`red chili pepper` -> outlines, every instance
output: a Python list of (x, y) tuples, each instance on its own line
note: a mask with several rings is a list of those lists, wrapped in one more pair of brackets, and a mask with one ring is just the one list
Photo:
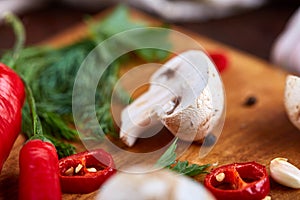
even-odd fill
[(22, 81), (18, 75), (11, 69), (4, 64), (0, 63), (0, 174), (3, 165), (8, 156), (17, 137), (21, 129), (21, 111), (25, 96), (24, 86)]
[(97, 150), (83, 152), (66, 157), (59, 160), (59, 175), (61, 183), (62, 191), (66, 193), (88, 193), (92, 192), (96, 190), (112, 175), (117, 171), (114, 168), (114, 164), (113, 159), (110, 154), (101, 149), (95, 149)]
[(208, 54), (211, 58), (215, 64), (220, 73), (224, 71), (228, 66), (228, 59), (226, 55), (222, 53), (216, 52), (209, 52)]
[(269, 194), (270, 190), (270, 186), (269, 179), (265, 166), (259, 164), (255, 162), (247, 162), (245, 163), (236, 163), (222, 166), (215, 169), (209, 174), (205, 177), (204, 184), (208, 190), (210, 190), (215, 197), (219, 200), (260, 200)]
[(54, 145), (47, 141), (42, 134), (42, 127), (39, 119), (36, 112), (35, 104), (33, 96), (31, 91), (27, 84), (25, 84), (27, 94), (27, 98), (28, 102), (31, 112), (33, 124), (33, 131), (34, 135), (22, 148), (20, 152), (19, 163), (20, 168), (19, 187), (19, 199), (30, 200), (41, 200), (39, 199), (48, 200), (57, 200), (61, 199), (61, 191), (58, 173), (58, 157)]

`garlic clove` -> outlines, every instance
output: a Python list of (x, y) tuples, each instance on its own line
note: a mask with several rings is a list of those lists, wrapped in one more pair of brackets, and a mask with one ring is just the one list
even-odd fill
[(273, 179), (277, 182), (285, 186), (293, 188), (298, 189), (300, 188), (300, 170), (296, 167), (287, 161), (289, 159), (283, 158), (274, 158), (270, 163), (270, 174)]
[(286, 111), (291, 122), (300, 130), (300, 85), (300, 78), (296, 76), (289, 75), (286, 80), (285, 93), (284, 103)]

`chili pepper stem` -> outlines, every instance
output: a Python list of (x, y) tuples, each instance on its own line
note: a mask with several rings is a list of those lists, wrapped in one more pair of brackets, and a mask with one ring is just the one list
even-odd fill
[(35, 199), (56, 200), (61, 200), (62, 198), (58, 173), (58, 158), (57, 153), (55, 147), (49, 140), (44, 137), (40, 120), (37, 114), (35, 102), (31, 89), (23, 78), (28, 103), (32, 120), (33, 131), (33, 135), (26, 143), (22, 148), (20, 152), (19, 161), (20, 171), (19, 186), (19, 200)]
[(25, 40), (25, 34), (24, 27), (22, 23), (15, 15), (10, 12), (8, 12), (4, 14), (5, 22), (11, 25), (16, 36), (16, 41), (14, 46), (13, 53), (10, 60), (6, 64), (12, 68), (14, 68), (15, 63), (19, 56), (20, 50), (21, 52), (24, 46)]
[(24, 79), (22, 78), (23, 83), (24, 83), (27, 96), (27, 101), (30, 109), (30, 113), (32, 118), (33, 132), (33, 136), (28, 140), (39, 139), (43, 141), (52, 143), (44, 136), (43, 137), (43, 132), (41, 122), (37, 114), (37, 111), (35, 102), (34, 97), (32, 93), (31, 89)]

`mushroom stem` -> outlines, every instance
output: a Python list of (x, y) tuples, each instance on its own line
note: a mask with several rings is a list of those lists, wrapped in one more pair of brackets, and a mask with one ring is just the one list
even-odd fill
[(159, 116), (172, 110), (173, 110), (174, 104), (172, 107), (172, 102), (170, 102), (170, 97), (173, 96), (171, 92), (163, 86), (154, 84), (154, 85), (150, 87), (149, 91), (144, 94), (137, 99), (128, 107), (123, 110), (122, 115), (122, 124), (120, 132), (120, 137), (123, 142), (128, 146), (132, 146), (135, 142), (140, 136), (151, 128), (153, 130), (158, 130), (152, 127), (162, 127), (162, 124), (159, 118)]

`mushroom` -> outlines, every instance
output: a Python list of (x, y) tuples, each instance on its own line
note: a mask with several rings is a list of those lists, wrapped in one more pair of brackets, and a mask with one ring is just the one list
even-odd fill
[[(98, 200), (117, 200), (121, 199), (140, 200), (146, 200), (150, 199), (157, 200), (166, 199), (179, 200), (186, 199), (193, 200), (200, 199), (211, 200), (215, 199), (201, 184), (189, 178), (182, 175), (175, 174), (172, 172), (165, 170), (161, 170), (156, 172), (146, 173), (137, 173), (133, 174), (120, 172), (109, 179), (100, 189), (99, 193), (96, 198)], [(126, 186), (123, 184), (126, 183)]]
[(284, 103), (286, 111), (291, 122), (300, 130), (300, 94), (299, 89), (300, 91), (300, 78), (296, 76), (290, 75), (288, 75), (286, 80), (285, 93), (285, 99)]
[(129, 105), (122, 111), (121, 118), (120, 138), (126, 145), (131, 146), (135, 143), (136, 139), (143, 136), (150, 131), (152, 133), (157, 131), (156, 127), (164, 125), (169, 131), (181, 139), (188, 141), (200, 141), (213, 130), (220, 120), (223, 115), (224, 109), (224, 91), (222, 82), (218, 73), (212, 62), (204, 52), (197, 50), (191, 50), (182, 53), (168, 61), (153, 74), (150, 79), (150, 87), (148, 91), (139, 97)]

